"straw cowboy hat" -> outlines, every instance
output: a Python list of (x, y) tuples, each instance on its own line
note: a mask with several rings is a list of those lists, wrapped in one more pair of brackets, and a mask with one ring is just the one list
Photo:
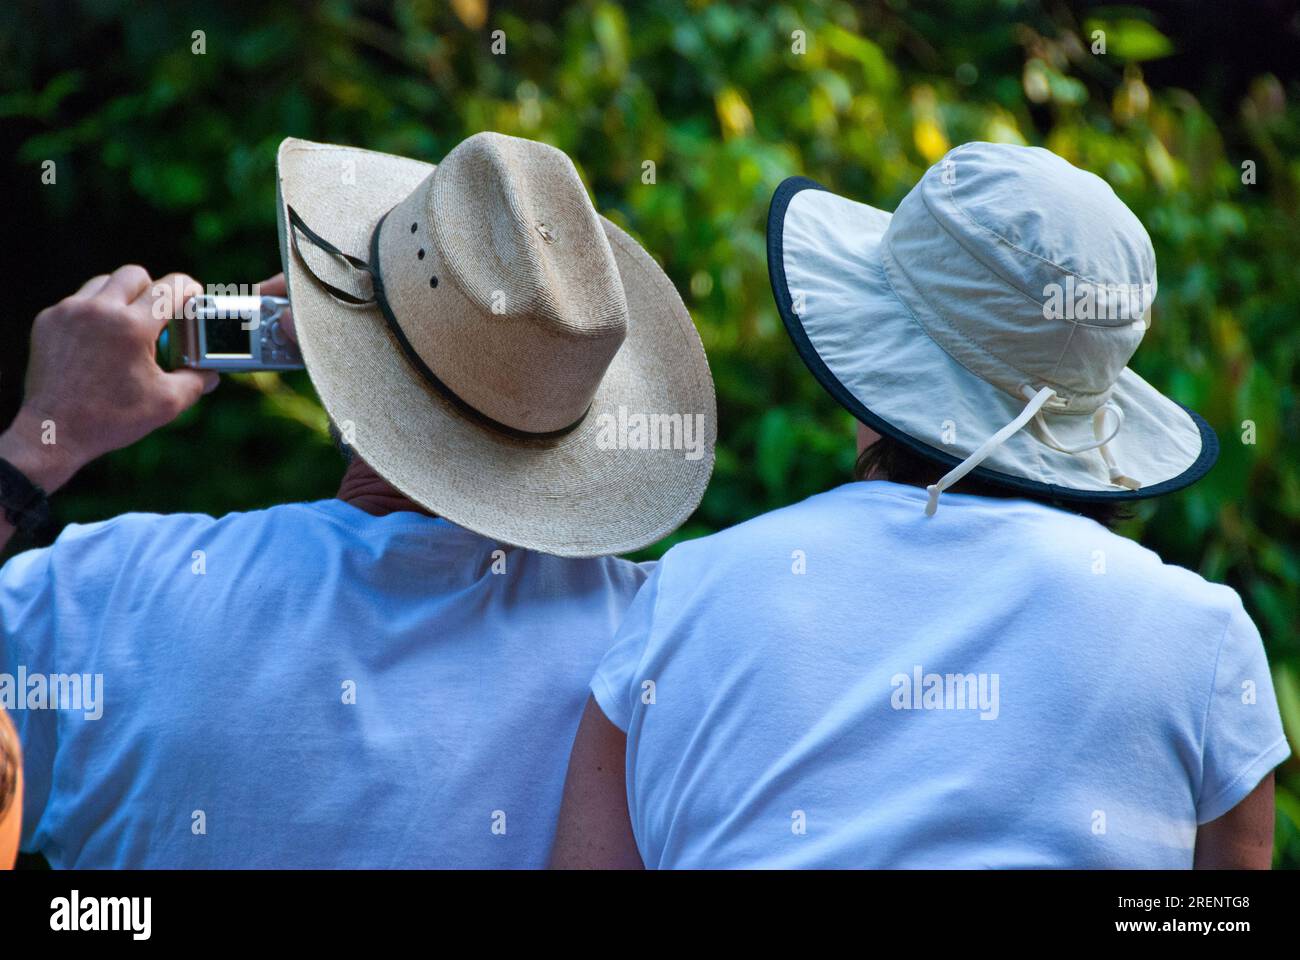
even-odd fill
[(826, 390), (864, 424), (952, 470), (929, 489), (928, 514), (934, 515), (941, 492), (967, 474), (1017, 491), (1076, 501), (1134, 500), (1179, 490), (1206, 474), (1218, 454), (1216, 435), (1200, 416), (1167, 398), (1126, 366), (1146, 330), (1156, 286), (1155, 256), (1146, 230), (1105, 182), (1041, 148), (970, 142), (951, 151), (925, 174), (892, 214), (843, 197), (806, 178), (789, 178), (776, 189), (767, 221), (769, 274), (781, 316), (802, 358)]
[[(281, 252), (301, 352), (326, 410), (359, 454), (404, 494), (441, 517), (505, 543), (568, 557), (628, 552), (654, 542), (679, 526), (697, 506), (711, 473), (717, 420), (712, 380), (698, 334), (671, 281), (640, 245), (596, 212), (568, 156), (550, 145), (482, 132), (461, 142), (437, 165), (360, 149), (286, 139), (278, 150), (278, 218)], [(630, 420), (640, 435), (617, 434)]]

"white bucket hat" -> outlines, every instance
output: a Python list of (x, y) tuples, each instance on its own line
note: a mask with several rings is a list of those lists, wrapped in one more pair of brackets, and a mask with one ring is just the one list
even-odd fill
[(359, 454), (396, 488), (440, 517), (503, 542), (567, 557), (629, 552), (655, 542), (679, 526), (698, 505), (713, 467), (717, 414), (712, 380), (699, 336), (670, 279), (637, 242), (596, 212), (569, 158), (553, 146), (494, 133), (479, 133), (460, 143), (437, 165), (355, 148), (285, 139), (277, 153), (278, 219), (282, 260), (303, 359), (326, 410)]
[(1156, 286), (1155, 257), (1147, 231), (1105, 182), (1041, 148), (974, 142), (955, 148), (927, 172), (891, 214), (833, 193), (801, 176), (783, 181), (772, 199), (767, 228), (769, 273), (780, 313), (800, 355), (825, 389), (864, 424), (953, 470), (930, 487), (926, 512), (933, 515), (941, 492), (967, 475), (1021, 492), (1074, 501), (1135, 500), (1179, 490), (1205, 475), (1217, 458), (1218, 440), (1204, 419), (1161, 394), (1126, 366), (1146, 330)]

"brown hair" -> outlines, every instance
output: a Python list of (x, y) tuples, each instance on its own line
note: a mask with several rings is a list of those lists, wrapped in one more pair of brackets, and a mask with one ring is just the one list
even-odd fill
[[(893, 482), (924, 487), (936, 482), (948, 469), (917, 453), (890, 437), (883, 436), (861, 452), (854, 466), (854, 480), (864, 480), (870, 478), (887, 479)], [(1024, 499), (1083, 515), (1111, 529), (1133, 516), (1125, 503), (1113, 501), (1090, 502), (1061, 500), (1048, 496), (1023, 493), (968, 476), (953, 486), (951, 491), (981, 496)]]

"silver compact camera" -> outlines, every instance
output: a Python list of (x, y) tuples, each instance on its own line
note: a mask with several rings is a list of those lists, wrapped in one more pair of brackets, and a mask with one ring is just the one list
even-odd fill
[(196, 296), (187, 304), (182, 316), (171, 321), (159, 339), (159, 353), (162, 365), (168, 369), (189, 368), (222, 372), (282, 371), (304, 369), (302, 356), (279, 322), (290, 304), (286, 298), (267, 296)]

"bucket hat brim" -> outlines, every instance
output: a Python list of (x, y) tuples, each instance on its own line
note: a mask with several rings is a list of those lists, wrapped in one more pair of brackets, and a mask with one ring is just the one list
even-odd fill
[[(716, 421), (714, 388), (700, 338), (672, 282), (645, 250), (618, 227), (601, 217), (630, 308), (626, 338), (606, 371), (589, 410), (577, 428), (555, 439), (514, 438), (472, 421), (432, 390), (407, 358), (375, 303), (353, 306), (335, 299), (318, 283), (288, 241), (288, 207), (343, 251), (365, 258), (376, 223), (436, 170), (434, 165), (384, 153), (288, 138), (280, 145), (277, 158), (277, 215), (281, 256), (299, 344), (307, 370), (329, 416), (338, 425), (350, 424), (350, 445), (390, 483), (421, 506), (458, 525), (507, 544), (563, 556), (596, 556), (632, 552), (655, 542), (677, 528), (698, 506), (713, 467)], [(599, 435), (621, 411), (704, 416), (699, 459), (689, 459), (682, 449), (617, 449)]]
[[(959, 364), (929, 335), (892, 288), (880, 254), (891, 213), (838, 195), (811, 179), (793, 176), (779, 185), (770, 205), (767, 227), (768, 272), (779, 312), (799, 355), (820, 384), (861, 423), (941, 465), (952, 468), (1023, 410), (1026, 402), (999, 389)], [(1115, 382), (1111, 399), (1125, 412), (1123, 430), (1108, 444), (1127, 475), (1142, 483), (1136, 491), (1111, 484), (1103, 459), (1095, 450), (1085, 454), (1064, 453), (1042, 442), (1029, 429), (1016, 433), (969, 474), (1017, 492), (1082, 502), (1139, 500), (1180, 490), (1204, 476), (1216, 461), (1219, 440), (1201, 416), (1165, 396), (1126, 367)], [(1063, 446), (1075, 446), (1093, 439), (1091, 417), (1049, 415), (1051, 431)]]

